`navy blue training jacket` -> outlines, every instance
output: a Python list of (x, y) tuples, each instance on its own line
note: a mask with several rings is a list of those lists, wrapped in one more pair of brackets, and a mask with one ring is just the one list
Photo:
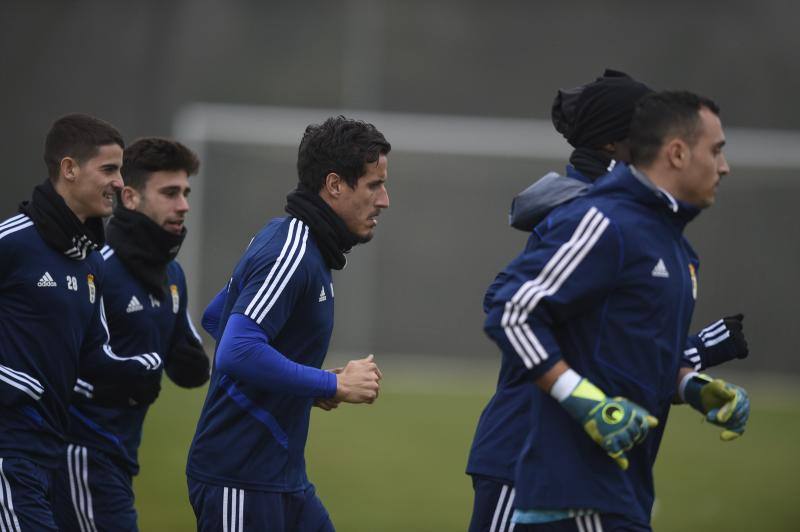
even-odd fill
[[(533, 400), (538, 397), (530, 387), (531, 377), (522, 360), (514, 352), (502, 352), (501, 364), (495, 392), (479, 418), (469, 456), (466, 474), (495, 478), (505, 484), (513, 485), (516, 463), (528, 431)], [(566, 169), (565, 176), (558, 176), (553, 173), (548, 174), (517, 196), (512, 206), (511, 222), (514, 227), (532, 231), (520, 258), (535, 249), (542, 237), (534, 228), (556, 208), (584, 195), (590, 190), (591, 181), (570, 165)], [(709, 368), (704, 354), (706, 349), (699, 335), (693, 335), (688, 338), (682, 363), (698, 370)], [(496, 292), (506, 281), (508, 275), (505, 270), (500, 272), (488, 289), (484, 298), (484, 311), (488, 313)]]
[[(533, 409), (527, 439), (515, 471), (517, 509), (590, 509), (625, 515), (635, 522), (649, 523), (653, 497), (652, 469), (675, 388), (696, 297), (698, 258), (682, 234), (685, 225), (700, 211), (678, 202), (637, 178), (628, 167), (621, 164), (584, 196), (556, 210), (536, 228), (541, 241), (512, 262), (505, 271), (505, 281), (492, 298), (484, 329), (504, 352), (517, 356), (529, 373)], [(644, 407), (662, 422), (642, 444), (629, 451), (630, 469), (622, 471), (553, 398), (537, 390), (532, 382), (562, 359), (610, 396), (624, 396)]]
[[(154, 352), (167, 362), (175, 342), (190, 335), (201, 341), (191, 322), (187, 309), (187, 295), (185, 277), (181, 267), (175, 260), (167, 264), (167, 276), (169, 292), (166, 296), (153, 296), (128, 270), (109, 245), (100, 250), (106, 265), (106, 283), (104, 289), (105, 314), (110, 332), (112, 348), (119, 353), (131, 353)], [(117, 407), (100, 405), (79, 394), (76, 403), (70, 407), (71, 422), (68, 438), (70, 442), (104, 452), (123, 466), (132, 475), (139, 473), (138, 450), (141, 441), (143, 424), (149, 405), (121, 406)]]
[(104, 262), (97, 251), (90, 252), (84, 260), (74, 260), (50, 247), (39, 234), (32, 220), (23, 213), (0, 222), (0, 457), (15, 457), (27, 459), (45, 467), (53, 468), (59, 464), (69, 423), (68, 406), (77, 382), (84, 393), (92, 395), (92, 384), (78, 379), (79, 375), (91, 381), (120, 382), (161, 366), (160, 358), (149, 353), (123, 360), (108, 346), (108, 334), (102, 323), (102, 292), (104, 277)]
[[(189, 453), (186, 472), (191, 479), (214, 485), (272, 492), (295, 492), (307, 489), (310, 484), (306, 474), (304, 453), (309, 427), (310, 411), (315, 397), (334, 395), (336, 379), (331, 373), (319, 370), (326, 356), (333, 328), (334, 296), (332, 277), (309, 229), (302, 221), (292, 217), (272, 219), (254, 238), (235, 268), (227, 289), (221, 315), (213, 316), (219, 341), (209, 388)], [(245, 349), (237, 354), (237, 342), (227, 337), (232, 334), (244, 334), (247, 345), (252, 339), (252, 331), (245, 330), (243, 323), (261, 329), (263, 348), (285, 360), (283, 367), (293, 367), (295, 372), (318, 377), (317, 389), (306, 379), (282, 379), (278, 387), (274, 381), (254, 378), (269, 365), (268, 353)], [(219, 310), (218, 301), (203, 321), (208, 324), (210, 315)]]

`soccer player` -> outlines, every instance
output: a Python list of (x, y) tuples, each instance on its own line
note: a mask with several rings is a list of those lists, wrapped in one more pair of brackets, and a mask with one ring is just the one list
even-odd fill
[(187, 471), (190, 498), (200, 531), (333, 531), (333, 525), (305, 472), (304, 454), (311, 405), (318, 397), (333, 402), (372, 403), (378, 395), (381, 374), (372, 357), (351, 361), (338, 373), (321, 370), (332, 332), (334, 293), (331, 270), (341, 270), (346, 262), (345, 254), (356, 244), (368, 242), (373, 236), (381, 212), (390, 206), (386, 186), (389, 143), (373, 125), (339, 116), (307, 127), (300, 144), (297, 163), (299, 185), (287, 198), (287, 216), (273, 219), (255, 236), (232, 273), (218, 325), (212, 328), (220, 332), (209, 390), (189, 455)]
[[(606, 70), (605, 74), (590, 83), (558, 92), (553, 104), (552, 114), (554, 126), (574, 146), (564, 177), (551, 172), (515, 198), (512, 204), (511, 222), (514, 227), (531, 233), (525, 252), (532, 250), (540, 240), (535, 227), (556, 208), (587, 193), (591, 185), (617, 164), (630, 162), (629, 127), (636, 101), (653, 90), (619, 71)], [(470, 532), (506, 532), (510, 529), (515, 495), (514, 470), (530, 425), (533, 408), (528, 371), (517, 353), (504, 352), (496, 391), (482, 413), (477, 427), (468, 461), (467, 472), (472, 478), (475, 494)], [(748, 353), (740, 316), (732, 316), (716, 322), (688, 340), (682, 363), (697, 370), (708, 368), (737, 357), (743, 359)], [(483, 309), (488, 312), (496, 290), (506, 281), (506, 273), (502, 271), (486, 293)]]
[[(184, 222), (189, 209), (189, 176), (197, 174), (199, 163), (196, 155), (179, 142), (158, 138), (143, 138), (124, 149), (122, 171), (125, 184), (106, 230), (108, 244), (100, 250), (106, 269), (104, 305), (113, 348), (118, 352), (156, 352), (162, 357), (167, 375), (178, 385), (189, 388), (200, 386), (208, 380), (210, 364), (188, 314), (186, 284), (182, 269), (175, 259), (186, 234)], [(140, 470), (137, 458), (144, 420), (149, 404), (132, 404), (125, 389), (108, 390), (103, 402), (80, 395), (70, 410), (70, 429), (67, 446), (57, 478), (55, 497), (56, 518), (62, 531), (138, 530), (131, 478)], [(141, 383), (152, 387), (155, 394), (160, 387), (160, 379)], [(109, 403), (115, 398), (118, 404)]]
[(722, 151), (725, 141), (716, 103), (685, 91), (648, 94), (638, 102), (630, 132), (632, 166), (618, 165), (585, 195), (554, 211), (539, 228), (540, 243), (507, 266), (507, 281), (495, 293), (484, 329), (503, 350), (519, 355), (537, 387), (531, 386), (535, 411), (526, 444), (517, 464), (515, 530), (649, 530), (653, 493), (652, 467), (670, 406), (681, 382), (681, 397), (704, 413), (708, 420), (724, 428), (723, 439), (731, 439), (743, 433), (750, 405), (742, 389), (719, 380), (712, 381), (679, 367), (697, 292), (698, 258), (682, 234), (684, 227), (704, 208), (712, 205), (720, 179), (730, 171)]
[[(162, 362), (157, 354), (146, 353), (128, 358), (118, 357), (110, 347), (103, 322), (102, 293), (104, 282), (104, 264), (98, 250), (104, 242), (102, 218), (111, 214), (114, 194), (122, 187), (121, 170), (124, 144), (121, 136), (110, 124), (86, 115), (72, 113), (54, 122), (46, 138), (44, 156), (49, 178), (34, 189), (31, 201), (21, 204), (20, 213), (0, 223), (0, 529), (15, 532), (23, 530), (50, 531), (57, 530), (50, 498), (54, 472), (61, 459), (69, 420), (68, 405), (77, 383), (86, 395), (94, 395), (92, 382), (110, 387), (132, 380), (146, 381), (158, 372)], [(146, 392), (133, 391), (132, 400), (149, 401)]]

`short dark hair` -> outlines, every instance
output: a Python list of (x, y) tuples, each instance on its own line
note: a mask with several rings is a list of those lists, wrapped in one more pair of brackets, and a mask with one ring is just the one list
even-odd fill
[(46, 137), (43, 157), (51, 180), (57, 180), (62, 159), (66, 157), (72, 157), (80, 163), (93, 157), (98, 153), (99, 147), (117, 143), (124, 150), (124, 141), (119, 131), (110, 124), (97, 118), (81, 113), (64, 115), (53, 123)]
[(156, 137), (146, 137), (135, 140), (129, 147), (124, 150), (122, 167), (121, 172), (125, 185), (140, 191), (144, 188), (152, 173), (159, 171), (174, 171), (183, 170), (190, 176), (198, 172), (200, 163), (196, 154), (180, 142), (168, 139)]
[(319, 192), (323, 185), (328, 174), (334, 172), (341, 176), (351, 188), (355, 188), (359, 178), (365, 174), (365, 164), (378, 161), (379, 157), (390, 152), (391, 146), (382, 133), (372, 124), (357, 120), (350, 119), (340, 115), (329, 118), (321, 124), (312, 124), (306, 128), (298, 150), (297, 170), (300, 183), (315, 192)]
[(634, 165), (647, 165), (653, 162), (663, 144), (669, 137), (677, 136), (691, 145), (695, 143), (700, 132), (700, 120), (699, 111), (705, 107), (716, 115), (720, 113), (718, 105), (710, 99), (687, 91), (663, 91), (649, 94), (641, 98), (637, 103), (630, 129), (631, 161)]

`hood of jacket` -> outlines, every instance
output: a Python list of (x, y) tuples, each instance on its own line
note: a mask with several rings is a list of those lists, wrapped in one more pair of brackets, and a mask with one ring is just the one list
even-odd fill
[(534, 227), (545, 218), (555, 208), (576, 198), (587, 194), (592, 187), (590, 183), (580, 179), (578, 175), (571, 176), (568, 168), (568, 176), (563, 176), (555, 172), (551, 172), (542, 177), (513, 198), (509, 215), (509, 223), (512, 227), (527, 232), (533, 231)]

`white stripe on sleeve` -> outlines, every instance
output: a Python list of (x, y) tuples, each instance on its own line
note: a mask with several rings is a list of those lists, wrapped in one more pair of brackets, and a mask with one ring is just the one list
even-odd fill
[(269, 286), (275, 273), (280, 267), (286, 253), (290, 246), (296, 246), (296, 239), (299, 234), (299, 230), (295, 234), (295, 227), (301, 223), (298, 220), (293, 218), (290, 222), (286, 239), (279, 255), (258, 291), (245, 310), (245, 315), (253, 318), (258, 313), (263, 301), (262, 297)]
[(583, 218), (568, 241), (563, 244), (551, 258), (536, 278), (523, 284), (506, 304), (501, 323), (512, 346), (529, 369), (547, 359), (547, 353), (527, 323), (528, 317), (542, 298), (555, 294), (591, 250), (607, 228), (610, 222), (600, 211), (592, 207)]
[(156, 353), (148, 353), (136, 355), (129, 357), (121, 357), (115, 354), (110, 345), (110, 335), (105, 312), (103, 298), (101, 295), (99, 306), (101, 323), (106, 334), (106, 339), (102, 347), (105, 354), (111, 359), (119, 361), (133, 360), (143, 365), (149, 370), (156, 370), (162, 365), (162, 358)]
[(306, 249), (309, 228), (306, 227), (303, 233), (301, 249), (294, 259), (294, 260), (287, 274), (284, 276), (281, 284), (273, 295), (268, 304), (261, 313), (256, 321), (256, 322), (260, 324), (266, 316), (269, 311), (277, 301), (293, 274), (301, 262)]
[(186, 312), (186, 316), (187, 322), (192, 333), (196, 340), (201, 344), (203, 343), (203, 340), (195, 326), (187, 309)]
[(44, 392), (44, 388), (37, 379), (23, 372), (16, 370), (4, 365), (0, 365), (0, 380), (20, 390), (35, 400), (39, 400)]
[(93, 398), (93, 385), (88, 382), (84, 381), (80, 379), (77, 379), (73, 391), (80, 394), (85, 396), (90, 399)]

